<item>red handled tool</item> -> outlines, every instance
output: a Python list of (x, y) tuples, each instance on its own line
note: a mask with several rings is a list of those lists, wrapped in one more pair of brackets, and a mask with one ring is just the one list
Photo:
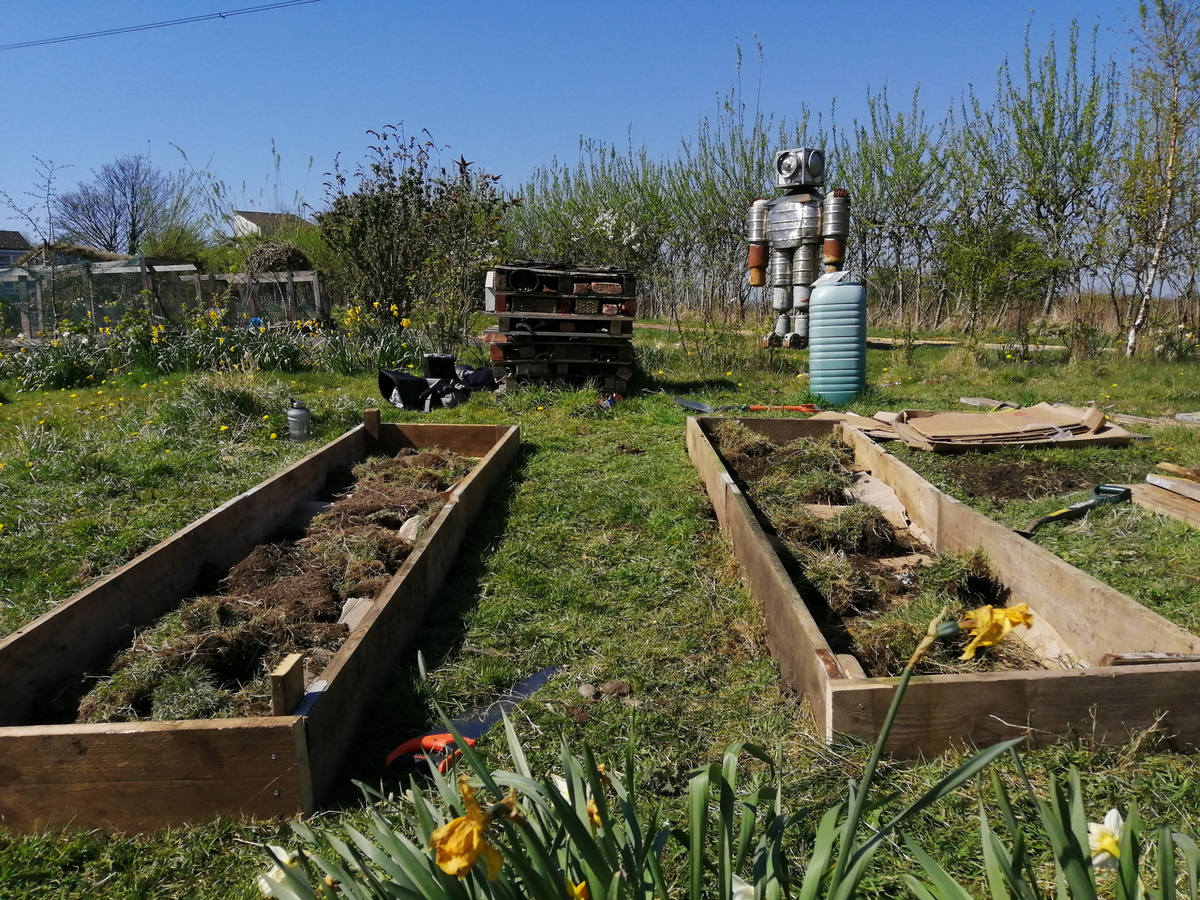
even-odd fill
[[(517, 683), (508, 691), (485, 706), (471, 710), (449, 721), (462, 737), (463, 746), (473, 747), (484, 733), (503, 718), (506, 712), (533, 694), (556, 674), (561, 666), (553, 665), (539, 671)], [(461, 745), (457, 745), (453, 734), (445, 731), (427, 733), (406, 740), (388, 755), (384, 766), (391, 768), (396, 764), (419, 774), (428, 775), (431, 765), (444, 775), (462, 753)]]
[[(441, 733), (423, 735), (407, 740), (392, 751), (387, 758), (385, 765), (389, 768), (396, 764), (420, 772), (426, 772), (428, 763), (433, 765), (444, 775), (461, 753), (452, 734), (445, 732)], [(464, 737), (463, 741), (469, 746), (473, 746), (477, 743), (474, 738)]]
[(689, 400), (685, 398), (675, 397), (674, 401), (677, 405), (705, 413), (733, 410), (744, 411), (757, 411), (780, 410), (795, 411), (809, 413), (816, 413), (822, 411), (812, 404), (777, 406), (761, 405), (736, 405), (715, 407), (702, 402)]

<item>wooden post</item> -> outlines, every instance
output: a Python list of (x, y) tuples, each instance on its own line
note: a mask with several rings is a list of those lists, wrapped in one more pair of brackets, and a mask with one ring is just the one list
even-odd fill
[(367, 439), (367, 454), (379, 453), (381, 432), (381, 414), (378, 408), (364, 409), (364, 423)]
[[(35, 311), (38, 331), (44, 331), (44, 321), (43, 298), (41, 280), (35, 276)], [(32, 337), (33, 333), (31, 329), (28, 336)]]
[(314, 319), (321, 320), (326, 317), (327, 312), (323, 307), (323, 300), (320, 288), (320, 277), (317, 271), (311, 272), (315, 309)]
[(285, 314), (288, 321), (292, 321), (298, 318), (296, 310), (297, 306), (296, 299), (294, 278), (291, 269), (286, 271), (285, 306)]
[(288, 716), (299, 704), (305, 692), (303, 657), (301, 653), (294, 653), (287, 656), (270, 674), (272, 693), (272, 716)]

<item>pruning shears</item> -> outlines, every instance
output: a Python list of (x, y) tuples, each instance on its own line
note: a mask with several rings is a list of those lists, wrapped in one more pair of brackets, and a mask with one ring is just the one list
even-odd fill
[[(427, 765), (433, 765), (440, 773), (445, 774), (461, 754), (453, 735), (447, 732), (417, 736), (405, 741), (392, 751), (386, 759), (385, 766), (389, 768), (396, 764), (415, 771), (424, 773), (428, 771)], [(463, 741), (468, 746), (474, 746), (477, 740), (464, 736)]]
[(517, 683), (504, 694), (486, 705), (469, 711), (451, 720), (450, 724), (461, 735), (461, 745), (449, 731), (433, 731), (405, 740), (386, 757), (385, 767), (401, 766), (416, 774), (429, 775), (431, 765), (444, 775), (462, 753), (462, 747), (474, 747), (487, 730), (502, 719), (507, 711), (526, 699), (551, 679), (561, 667), (552, 664)]

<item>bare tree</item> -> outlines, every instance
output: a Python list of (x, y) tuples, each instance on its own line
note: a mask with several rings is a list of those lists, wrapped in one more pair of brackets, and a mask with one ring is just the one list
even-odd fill
[(148, 237), (184, 225), (191, 217), (192, 196), (194, 185), (187, 174), (170, 175), (154, 167), (143, 154), (123, 156), (101, 167), (91, 182), (81, 182), (75, 190), (59, 194), (54, 201), (56, 217), (62, 233), (71, 240), (111, 252), (137, 254)]

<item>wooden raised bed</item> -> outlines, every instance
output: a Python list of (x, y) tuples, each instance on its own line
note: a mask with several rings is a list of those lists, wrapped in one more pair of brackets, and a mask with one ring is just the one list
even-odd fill
[[(472, 520), (519, 450), (519, 428), (481, 425), (381, 424), (378, 410), (368, 410), (363, 423), (270, 479), (231, 500), (0, 642), (0, 825), (22, 832), (62, 826), (138, 832), (225, 815), (265, 817), (311, 812), (336, 779), (345, 752), (382, 681), (417, 628), (450, 567)], [(374, 454), (394, 454), (404, 447), (435, 447), (482, 459), (455, 488), (405, 562), (320, 675), (286, 715), (252, 718), (106, 724), (37, 724), (40, 711), (67, 684), (99, 666), (130, 641), (134, 633), (176, 607), (206, 574), (226, 571), (288, 524), (301, 504), (321, 494), (332, 471), (349, 467)]]
[[(1009, 604), (1028, 603), (1036, 619), (1026, 641), (1046, 658), (1069, 658), (1075, 664), (1055, 669), (913, 677), (887, 747), (893, 754), (906, 757), (935, 753), (964, 742), (985, 745), (1024, 734), (1037, 745), (1080, 734), (1104, 743), (1121, 743), (1135, 730), (1156, 726), (1183, 746), (1200, 746), (1200, 662), (1173, 662), (1112, 666), (1099, 665), (1108, 653), (1200, 653), (1200, 639), (1000, 524), (944, 494), (857, 429), (844, 423), (786, 419), (739, 419), (741, 423), (778, 443), (837, 432), (854, 451), (857, 462), (895, 490), (913, 524), (925, 533), (934, 550), (953, 554), (983, 548), (996, 577), (1010, 590)], [(723, 530), (729, 535), (746, 584), (764, 609), (771, 647), (787, 683), (807, 697), (821, 733), (828, 740), (841, 733), (874, 741), (892, 698), (896, 678), (865, 678), (854, 660), (834, 653), (790, 578), (745, 497), (709, 439), (708, 430), (721, 419), (689, 417), (686, 431), (689, 455), (701, 475)]]

